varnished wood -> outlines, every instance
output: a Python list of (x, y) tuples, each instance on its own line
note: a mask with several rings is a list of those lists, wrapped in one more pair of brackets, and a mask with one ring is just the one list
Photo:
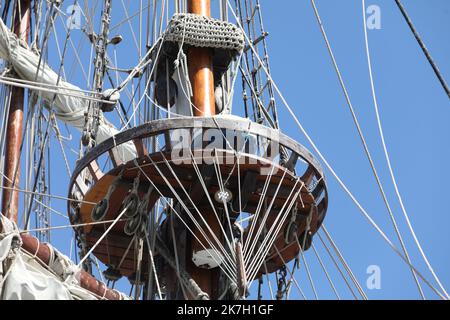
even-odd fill
[[(208, 116), (215, 115), (214, 79), (213, 72), (213, 54), (211, 49), (207, 48), (203, 48), (191, 47), (188, 51), (188, 61), (189, 75), (193, 91), (192, 101), (194, 108), (193, 112), (195, 116)], [(189, 0), (188, 3), (189, 12), (199, 15), (210, 17), (210, 0)]]
[[(200, 288), (205, 292), (214, 300), (215, 289), (218, 287), (218, 282), (216, 282), (219, 268), (209, 269), (197, 267), (192, 260), (192, 256), (194, 252), (200, 251), (206, 249), (203, 247), (210, 248), (205, 238), (198, 228), (191, 227), (196, 237), (188, 234), (190, 245), (186, 246), (188, 251), (186, 264), (188, 272), (190, 273), (192, 278), (196, 281)], [(218, 222), (211, 207), (205, 207), (199, 209), (203, 216), (206, 222), (210, 227), (212, 231), (219, 240), (219, 241), (223, 242), (221, 235), (219, 223)], [(213, 239), (211, 232), (207, 229), (205, 224), (201, 221), (199, 216), (198, 221), (203, 226), (203, 230), (207, 237), (211, 242), (216, 243)], [(197, 239), (198, 239), (202, 242), (200, 243)], [(194, 299), (197, 297), (191, 297)]]
[[(193, 113), (196, 116), (208, 116), (215, 115), (214, 79), (213, 72), (213, 54), (210, 48), (201, 48), (191, 47), (188, 51), (188, 61), (189, 75), (193, 91), (192, 103), (194, 108)], [(218, 288), (218, 283), (217, 270), (209, 270), (196, 267), (192, 261), (192, 253), (203, 248), (195, 238), (190, 235), (188, 237), (191, 245), (186, 247), (188, 251), (186, 255), (187, 259), (186, 263), (188, 271), (203, 291), (213, 298), (214, 292), (214, 288)], [(210, 0), (188, 0), (188, 12), (207, 17), (211, 16)], [(201, 211), (202, 216), (207, 222), (218, 226), (217, 222), (213, 224), (214, 215), (210, 208)], [(194, 234), (201, 236), (199, 230), (194, 227)], [(213, 232), (219, 235), (219, 229), (213, 228)], [(205, 240), (201, 237), (199, 239)], [(205, 244), (207, 242), (201, 241)]]
[(97, 161), (92, 161), (88, 166), (89, 174), (90, 172), (91, 176), (95, 182), (96, 182), (102, 178), (103, 176), (103, 174), (101, 170), (98, 165)]
[[(190, 164), (173, 165), (172, 168), (179, 180), (175, 178), (163, 160), (164, 156), (171, 163), (171, 153), (156, 153), (141, 157), (136, 160), (149, 179), (153, 182), (164, 197), (175, 198), (173, 192), (161, 176), (165, 176), (169, 183), (179, 195), (183, 195), (183, 189), (187, 190), (215, 235), (220, 238), (221, 232), (220, 227), (203, 188), (198, 188), (198, 178)], [(84, 197), (85, 202), (80, 206), (80, 223), (92, 223), (91, 213), (95, 203), (103, 199), (119, 173), (123, 171), (123, 181), (117, 185), (110, 198), (109, 207), (104, 220), (114, 220), (120, 212), (121, 205), (129, 191), (133, 180), (141, 172), (132, 161), (115, 168), (105, 174), (91, 187)], [(271, 226), (295, 186), (297, 190), (301, 190), (297, 205), (306, 215), (315, 198), (289, 174), (285, 173), (285, 169), (280, 168), (270, 178), (265, 196), (269, 204), (276, 196), (267, 221), (267, 228)], [(232, 165), (222, 164), (220, 168), (221, 176), (229, 176), (228, 182), (230, 190), (238, 190), (237, 181), (243, 182), (246, 175), (250, 172), (256, 172), (255, 189), (248, 190), (248, 199), (244, 210), (249, 213), (255, 213), (261, 196), (261, 190), (266, 181), (267, 177), (257, 173), (262, 164), (257, 161), (250, 161), (245, 155), (241, 155), (240, 179), (237, 172)], [(123, 233), (124, 221), (118, 221), (109, 234), (93, 252), (103, 263), (115, 265), (122, 257), (131, 239)], [(219, 269), (211, 270), (196, 267), (192, 262), (192, 252), (204, 249), (198, 241), (188, 233), (189, 246), (186, 240), (177, 239), (177, 243), (186, 243), (185, 262), (187, 269), (205, 292), (214, 295), (215, 284), (210, 282), (216, 278)], [(266, 259), (269, 272), (276, 270), (283, 265), (283, 260), (288, 262), (297, 256), (299, 249), (295, 242), (284, 244), (284, 231), (290, 219), (287, 219), (278, 235), (275, 243), (283, 258), (279, 258), (272, 248)], [(83, 230), (87, 237), (88, 245), (93, 245), (99, 238), (110, 224), (84, 226)], [(123, 275), (131, 275), (133, 271), (132, 264), (134, 257), (134, 251), (130, 249), (120, 269)], [(214, 172), (207, 186), (209, 197), (213, 199), (215, 193), (220, 189)], [(139, 192), (142, 198), (150, 183), (143, 178)], [(203, 244), (207, 244), (202, 234), (192, 224), (190, 227)], [(155, 204), (160, 195), (157, 191), (151, 196), (148, 211)], [(312, 232), (316, 233), (318, 217), (314, 215), (311, 224)], [(191, 210), (203, 227), (208, 237), (212, 238), (195, 210)], [(202, 176), (207, 177), (207, 164), (199, 165)], [(216, 210), (223, 209), (221, 204), (216, 203)], [(299, 226), (299, 232), (303, 232), (304, 226)], [(183, 199), (186, 203), (190, 204), (189, 199)], [(304, 174), (305, 179), (310, 175)]]
[(188, 3), (188, 11), (191, 13), (208, 17), (211, 17), (211, 5), (210, 0), (189, 0)]
[(147, 154), (147, 151), (141, 139), (134, 139), (133, 142), (136, 149), (137, 153), (138, 156), (141, 157)]
[[(222, 160), (219, 166), (220, 174), (227, 177), (227, 188), (233, 193), (235, 200), (239, 189), (242, 193), (242, 211), (252, 214), (256, 213), (264, 185), (268, 183), (264, 196), (267, 203), (273, 203), (266, 222), (266, 227), (270, 227), (279, 215), (291, 192), (300, 192), (295, 205), (302, 214), (296, 218), (297, 229), (288, 229), (289, 217), (282, 225), (273, 245), (264, 259), (269, 273), (279, 269), (298, 255), (299, 249), (294, 237), (289, 237), (289, 243), (284, 242), (287, 230), (301, 234), (305, 229), (304, 218), (309, 212), (312, 204), (318, 205), (311, 220), (311, 235), (316, 232), (324, 218), (327, 206), (327, 198), (326, 187), (321, 167), (305, 148), (281, 134), (277, 140), (281, 145), (295, 153), (288, 169), (276, 161), (261, 157), (258, 149), (246, 148), (239, 158), (239, 170), (235, 170), (236, 166), (236, 153), (229, 150), (217, 149), (213, 159), (211, 154), (198, 149), (192, 150), (201, 175), (206, 185), (206, 192), (198, 180), (197, 174), (191, 162), (175, 163), (174, 153), (170, 146), (169, 130), (192, 128), (196, 124), (191, 121), (200, 121), (203, 128), (226, 128), (240, 132), (248, 130), (258, 138), (267, 138), (272, 136), (268, 128), (252, 123), (243, 122), (237, 119), (225, 120), (223, 118), (198, 117), (154, 121), (117, 135), (113, 143), (108, 141), (97, 146), (84, 158), (78, 164), (71, 182), (72, 188), (76, 185), (82, 190), (82, 200), (96, 203), (104, 198), (112, 182), (121, 173), (122, 179), (116, 189), (111, 195), (109, 208), (104, 219), (113, 221), (119, 213), (121, 205), (131, 187), (134, 179), (141, 173), (139, 192), (142, 197), (150, 184), (144, 177), (148, 177), (158, 191), (154, 193), (155, 198), (150, 201), (149, 209), (153, 206), (159, 196), (175, 199), (175, 193), (182, 198), (179, 200), (191, 207), (191, 199), (202, 215), (217, 237), (223, 233), (215, 227), (220, 225), (214, 225), (215, 219), (210, 207), (209, 198), (213, 198), (219, 187), (215, 171), (212, 175), (207, 169), (209, 161), (218, 158)], [(196, 267), (192, 260), (192, 253), (202, 247), (184, 226), (175, 232), (180, 264), (212, 299), (217, 298), (219, 267), (211, 270)], [(90, 164), (104, 155), (111, 157), (111, 149), (132, 140), (138, 150), (137, 160), (121, 164), (90, 183), (84, 184), (80, 176), (90, 177), (95, 170)], [(129, 237), (124, 237), (124, 221), (120, 221), (112, 228), (110, 233), (93, 252), (101, 261), (107, 264), (117, 265), (129, 243)], [(88, 243), (88, 247), (97, 242), (100, 236), (110, 224), (87, 226), (82, 228)], [(161, 134), (165, 136), (166, 148), (163, 152), (148, 153), (144, 146), (145, 140)], [(169, 272), (164, 275), (169, 296), (180, 298), (176, 272)], [(130, 250), (120, 268), (123, 275), (130, 275), (134, 272), (135, 254), (134, 250)], [(91, 222), (92, 204), (82, 202), (79, 214), (70, 216), (81, 218), (79, 222)], [(192, 223), (189, 228), (202, 240), (202, 236)], [(223, 205), (212, 200), (217, 211), (224, 210)], [(168, 243), (173, 243), (169, 232), (163, 232)], [(234, 210), (240, 206), (238, 202), (232, 208), (231, 217), (239, 213)], [(304, 159), (305, 165), (295, 166), (297, 159)], [(204, 226), (195, 210), (191, 209), (197, 220)], [(179, 210), (179, 214), (187, 218), (183, 210)], [(259, 270), (257, 275), (260, 276), (266, 270)], [(282, 255), (280, 259), (275, 246)], [(255, 176), (245, 183), (249, 176)], [(246, 229), (244, 238), (248, 237)], [(245, 239), (250, 242), (256, 239)]]
[[(116, 290), (110, 289), (103, 283), (94, 278), (93, 276), (83, 270), (81, 270), (78, 275), (79, 284), (83, 288), (99, 296), (109, 300), (120, 300), (121, 298), (120, 294)], [(50, 262), (51, 258), (51, 251), (48, 245), (44, 243), (40, 243), (38, 239), (28, 234), (21, 234), (22, 246), (23, 249), (33, 256), (37, 257), (41, 263), (48, 266)]]
[(212, 67), (212, 53), (210, 49), (204, 48), (197, 48), (193, 47), (188, 50), (189, 74), (193, 92), (192, 102), (195, 107), (193, 111), (195, 116), (208, 116), (215, 115), (214, 81)]
[[(13, 87), (12, 89), (6, 136), (5, 164), (4, 173), (5, 173), (4, 186), (10, 188), (18, 188), (20, 176), (20, 148), (22, 143), (24, 111), (23, 113), (24, 97), (24, 88)], [(30, 7), (30, 0), (16, 0), (15, 5), (16, 13), (14, 19), (14, 32), (22, 41), (28, 42), (29, 35), (31, 14)], [(19, 202), (19, 191), (8, 189), (3, 189), (2, 202), (2, 213), (7, 217), (17, 222)]]

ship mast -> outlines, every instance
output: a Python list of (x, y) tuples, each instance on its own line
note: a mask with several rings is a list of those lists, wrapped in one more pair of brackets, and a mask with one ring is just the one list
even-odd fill
[[(189, 75), (192, 86), (193, 92), (192, 102), (194, 106), (194, 115), (199, 116), (210, 116), (215, 114), (214, 86), (213, 71), (213, 62), (212, 64), (213, 55), (212, 50), (208, 48), (191, 47), (188, 52)], [(188, 0), (188, 12), (202, 16), (211, 17), (211, 8), (210, 0)]]
[[(24, 110), (24, 88), (14, 87), (12, 88), (6, 137), (6, 145), (4, 171), (5, 172), (3, 193), (2, 198), (2, 213), (8, 218), (17, 222), (18, 216), (19, 196), (19, 192), (10, 188), (19, 188), (20, 168), (20, 150), (22, 142)], [(30, 7), (30, 0), (16, 0), (14, 6), (14, 12), (13, 32), (23, 41), (28, 42), (30, 27), (31, 12)]]
[[(192, 86), (193, 94), (192, 98), (193, 110), (194, 115), (200, 117), (215, 115), (214, 83), (213, 68), (213, 53), (211, 48), (190, 47), (187, 54), (190, 81)], [(201, 245), (189, 234), (187, 234), (187, 248), (186, 257), (186, 267), (192, 278), (198, 284), (200, 288), (212, 298), (214, 298), (214, 289), (217, 288), (218, 276), (217, 268), (213, 269), (204, 269), (195, 266), (192, 260), (192, 256), (194, 251), (202, 249)], [(211, 17), (211, 4), (210, 0), (188, 0), (188, 12), (202, 16)], [(207, 222), (214, 222), (213, 214), (210, 207), (202, 209), (202, 214)], [(199, 232), (195, 232), (200, 239), (202, 238)]]
[[(247, 60), (248, 83), (262, 111), (255, 124), (230, 113), (233, 91), (229, 90), (238, 74), (240, 60), (245, 53), (244, 31), (226, 19), (211, 19), (211, 0), (186, 0), (187, 10), (177, 10), (160, 39), (149, 50), (143, 60), (139, 51), (139, 65), (129, 70), (110, 66), (111, 70), (129, 73), (128, 79), (118, 86), (103, 92), (103, 82), (108, 63), (107, 44), (117, 44), (122, 38), (109, 39), (112, 0), (104, 0), (100, 33), (87, 35), (95, 48), (93, 94), (67, 83), (58, 85), (54, 96), (76, 98), (68, 102), (57, 100), (63, 115), (76, 112), (68, 111), (60, 105), (75, 106), (86, 115), (83, 127), (81, 111), (67, 123), (83, 130), (82, 141), (86, 148), (80, 147), (85, 153), (77, 162), (70, 183), (68, 195), (68, 213), (82, 257), (78, 265), (82, 267), (92, 254), (108, 268), (103, 272), (108, 285), (96, 280), (89, 270), (80, 270), (76, 275), (80, 285), (100, 298), (119, 299), (124, 296), (108, 286), (125, 277), (129, 279), (135, 299), (156, 298), (156, 287), (160, 299), (241, 299), (247, 295), (247, 284), (260, 277), (286, 268), (286, 264), (297, 258), (301, 250), (307, 250), (312, 236), (321, 226), (327, 207), (327, 192), (322, 170), (315, 159), (299, 144), (265, 125), (262, 115), (272, 119), (267, 121), (272, 127), (277, 128), (274, 100), (263, 104), (260, 100), (263, 90), (271, 91), (271, 81), (254, 73)], [(17, 222), (19, 199), (18, 188), (23, 129), (24, 90), (13, 87), (11, 93), (5, 168), (6, 178), (2, 206), (3, 214)], [(101, 113), (112, 111), (114, 103), (110, 103), (126, 85), (142, 79), (145, 70), (147, 81), (145, 92), (135, 107), (133, 96), (142, 90), (138, 87), (130, 97), (133, 114), (119, 131)], [(21, 233), (21, 249), (34, 256), (51, 269), (54, 261), (52, 248), (26, 232), (37, 232), (41, 229), (27, 230)], [(14, 0), (13, 30), (21, 40), (28, 41), (31, 16), (31, 0)], [(164, 108), (157, 89), (167, 95), (167, 116), (159, 114), (146, 122), (148, 109), (137, 110), (145, 96), (155, 107)], [(180, 132), (184, 143), (189, 138), (189, 147), (195, 149), (191, 162), (178, 164), (176, 137)], [(213, 163), (204, 162), (205, 153), (212, 141), (222, 142), (214, 147)], [(55, 73), (46, 65), (51, 75), (33, 80), (47, 86)], [(99, 125), (108, 126), (108, 134), (99, 135), (96, 147), (96, 132)], [(129, 119), (142, 116), (139, 126), (128, 129)], [(205, 132), (221, 132), (222, 137), (209, 141)], [(169, 117), (171, 104), (183, 111), (175, 117)], [(237, 220), (241, 215), (252, 219), (251, 225)], [(264, 42), (265, 31), (262, 38), (256, 37), (250, 43)], [(267, 52), (264, 62), (258, 61), (258, 71), (267, 62)], [(300, 171), (295, 168), (298, 159), (302, 161)], [(175, 91), (175, 100), (171, 103), (171, 88)], [(12, 64), (21, 76), (20, 65)], [(161, 212), (161, 200), (168, 203)], [(223, 134), (232, 131), (233, 138)], [(286, 159), (279, 153), (287, 151)], [(183, 26), (182, 34), (176, 24)], [(150, 99), (153, 92), (157, 102)], [(44, 101), (52, 100), (43, 94)], [(221, 8), (225, 13), (225, 1)], [(67, 161), (63, 146), (63, 157)]]

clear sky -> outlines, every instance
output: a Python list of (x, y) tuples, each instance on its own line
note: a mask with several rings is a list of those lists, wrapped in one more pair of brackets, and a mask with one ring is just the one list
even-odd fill
[[(381, 29), (368, 30), (375, 83), (386, 140), (399, 187), (417, 235), (432, 265), (446, 287), (450, 289), (450, 210), (447, 205), (449, 173), (450, 103), (394, 2), (390, 0), (366, 1), (366, 5), (378, 5), (381, 11)], [(268, 43), (272, 74), (297, 116), (316, 144), (359, 201), (397, 246), (397, 240), (344, 98), (309, 1), (303, 0), (261, 1), (265, 25), (269, 34)], [(403, 218), (390, 181), (379, 138), (371, 95), (365, 52), (361, 0), (318, 0), (316, 2), (352, 101), (414, 264), (434, 284), (413, 242)], [(409, 269), (367, 222), (326, 169), (329, 192), (329, 208), (325, 223), (370, 299), (415, 299), (419, 297)], [(450, 82), (450, 2), (446, 0), (403, 0), (404, 5), (445, 78)], [(52, 155), (52, 190), (54, 194), (66, 195), (68, 177), (57, 149)], [(334, 296), (312, 252), (306, 254), (320, 299), (332, 299)], [(279, 103), (281, 130), (311, 149), (283, 106)], [(127, 59), (127, 52), (136, 51), (130, 34), (124, 25), (117, 29), (125, 35), (125, 41), (120, 50), (119, 67), (134, 67), (133, 61)], [(352, 297), (317, 240), (317, 246), (342, 297)], [(381, 289), (373, 290), (366, 289), (367, 267), (375, 264), (381, 269)], [(63, 239), (61, 231), (54, 231), (52, 235), (56, 245), (69, 255), (70, 244)], [(79, 67), (66, 68), (73, 74), (71, 81), (85, 89), (86, 85)], [(298, 280), (307, 297), (311, 299), (314, 295), (303, 271)], [(54, 200), (53, 206), (62, 212), (66, 212), (66, 203)], [(66, 224), (67, 220), (54, 217), (54, 225)], [(114, 14), (123, 17), (123, 8), (118, 4)], [(88, 59), (90, 51), (85, 48), (78, 53)], [(426, 297), (437, 298), (425, 285)], [(76, 61), (72, 48), (68, 53), (68, 59)], [(292, 298), (300, 297), (294, 288)], [(73, 30), (75, 39), (80, 30)], [(112, 16), (117, 23), (122, 18)], [(73, 168), (74, 156), (70, 155)], [(129, 8), (131, 13), (137, 8)], [(88, 69), (87, 59), (84, 68)], [(238, 83), (236, 93), (240, 92)]]
[[(381, 29), (368, 30), (373, 66), (373, 70), (378, 97), (381, 117), (388, 147), (400, 190), (419, 239), (433, 266), (445, 285), (450, 285), (449, 231), (450, 211), (447, 206), (448, 192), (447, 182), (450, 176), (448, 140), (450, 136), (448, 121), (450, 114), (449, 101), (394, 2), (395, 1), (366, 1), (366, 5), (378, 5), (381, 10)], [(396, 240), (386, 210), (372, 174), (329, 57), (309, 1), (263, 1), (266, 27), (270, 33), (269, 45), (273, 76), (302, 123), (325, 156), (355, 195), (392, 240)], [(386, 190), (415, 265), (429, 277), (409, 234), (390, 181), (379, 138), (371, 95), (365, 53), (361, 1), (322, 1), (316, 2), (355, 109)], [(408, 268), (393, 252), (362, 216), (328, 172), (330, 200), (326, 223), (361, 283), (365, 287), (367, 265), (379, 265), (382, 274), (380, 290), (365, 290), (370, 298), (418, 298), (418, 293)], [(443, 0), (402, 1), (445, 78), (450, 78), (450, 39), (447, 33), (450, 29), (450, 2)], [(302, 141), (306, 141), (287, 116), (282, 118), (282, 131)], [(316, 264), (312, 271), (320, 285), (318, 291), (321, 298), (332, 297)], [(427, 296), (433, 297), (426, 289)]]

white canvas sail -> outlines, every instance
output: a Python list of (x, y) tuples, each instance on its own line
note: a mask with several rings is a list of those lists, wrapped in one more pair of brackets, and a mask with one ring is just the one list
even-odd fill
[[(24, 80), (37, 82), (41, 84), (54, 86), (58, 84), (60, 93), (56, 94), (52, 92), (38, 91), (37, 93), (46, 103), (47, 108), (51, 107), (58, 119), (79, 130), (82, 131), (84, 127), (85, 119), (84, 115), (87, 110), (89, 105), (89, 101), (81, 97), (73, 96), (74, 90), (82, 90), (78, 87), (61, 79), (58, 83), (58, 74), (42, 61), (40, 67), (39, 64), (40, 57), (31, 50), (28, 47), (24, 42), (19, 40), (15, 34), (13, 34), (0, 18), (0, 58), (9, 62), (11, 66), (20, 78)], [(99, 126), (96, 140), (97, 144), (117, 134), (118, 130), (101, 113)], [(125, 161), (135, 158), (136, 150), (132, 143), (126, 143), (117, 147), (118, 157)]]
[(18, 228), (13, 222), (0, 215), (0, 222), (4, 230), (0, 235), (0, 300), (94, 300), (99, 298), (91, 293), (87, 290), (80, 287), (78, 279), (78, 274), (79, 268), (64, 255), (50, 246), (52, 252), (52, 259), (49, 266), (45, 267), (36, 257), (29, 254), (20, 247), (21, 240)]

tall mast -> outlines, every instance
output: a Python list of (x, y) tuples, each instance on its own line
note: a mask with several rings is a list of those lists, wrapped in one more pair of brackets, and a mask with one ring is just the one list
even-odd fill
[[(6, 137), (6, 145), (4, 170), (5, 174), (4, 181), (4, 186), (8, 188), (18, 188), (20, 175), (20, 148), (22, 143), (24, 108), (24, 88), (13, 87), (11, 97)], [(28, 42), (30, 27), (31, 12), (30, 7), (30, 0), (16, 0), (14, 7), (14, 15), (13, 32), (23, 41)], [(14, 190), (3, 188), (2, 213), (7, 217), (17, 222), (19, 199), (19, 192)]]
[[(188, 60), (189, 76), (193, 92), (192, 103), (194, 107), (193, 114), (198, 117), (215, 115), (214, 81), (213, 70), (213, 54), (212, 49), (208, 48), (190, 47), (187, 54)], [(196, 267), (192, 260), (193, 251), (204, 249), (192, 235), (188, 235), (186, 259), (186, 266), (188, 271), (201, 289), (213, 299), (218, 286), (218, 273), (217, 268), (211, 269), (207, 269)], [(211, 4), (210, 0), (188, 0), (188, 12), (199, 15), (209, 17), (211, 16)], [(205, 208), (200, 208), (203, 216), (208, 223), (214, 223), (214, 218), (212, 210), (209, 206)], [(198, 239), (204, 240), (199, 231), (194, 229)]]
[[(100, 95), (103, 89), (104, 79), (106, 71), (106, 63), (108, 39), (111, 19), (111, 14), (112, 0), (104, 0), (104, 5), (102, 14), (101, 29), (99, 35), (92, 34), (92, 42), (95, 46), (96, 54), (94, 62), (95, 66), (94, 74), (93, 89)], [(88, 111), (85, 115), (85, 127), (83, 131), (82, 141), (83, 145), (88, 146), (88, 145), (93, 146), (95, 143), (99, 122), (101, 110), (106, 111), (113, 111), (111, 110), (103, 110), (103, 106), (96, 102), (89, 106)]]
[[(193, 92), (192, 102), (195, 107), (193, 111), (195, 116), (210, 116), (215, 114), (214, 86), (213, 69), (213, 54), (211, 49), (205, 48), (191, 47), (188, 52), (189, 74)], [(202, 16), (211, 17), (211, 7), (210, 0), (188, 0), (188, 12)]]

